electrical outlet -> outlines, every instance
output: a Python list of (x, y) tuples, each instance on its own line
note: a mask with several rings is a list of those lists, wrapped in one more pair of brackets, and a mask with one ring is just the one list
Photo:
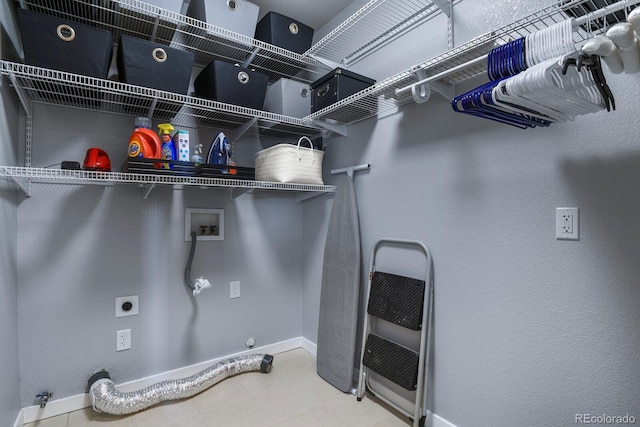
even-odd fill
[(570, 208), (556, 208), (556, 238), (559, 240), (579, 240), (579, 208), (575, 207)]
[(116, 352), (127, 350), (131, 348), (131, 329), (126, 329), (128, 330), (123, 330), (117, 331), (116, 336)]
[(232, 281), (234, 282), (230, 282), (230, 299), (239, 298), (240, 296), (240, 282), (238, 281)]
[(139, 314), (138, 303), (138, 295), (119, 297), (115, 299), (115, 318), (137, 315)]

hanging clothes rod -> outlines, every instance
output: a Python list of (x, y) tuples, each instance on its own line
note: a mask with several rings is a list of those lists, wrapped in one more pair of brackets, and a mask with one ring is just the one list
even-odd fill
[(370, 170), (371, 166), (370, 164), (362, 164), (360, 165), (352, 166), (344, 168), (331, 170), (331, 175), (334, 175), (342, 173), (347, 173), (348, 176), (353, 176), (353, 173), (359, 171), (366, 170)]
[[(488, 60), (488, 53), (482, 56), (461, 64), (439, 73), (402, 88), (395, 89), (396, 96), (400, 96), (412, 92), (412, 88), (424, 85), (447, 77), (460, 71), (479, 65)], [(590, 22), (621, 10), (627, 7), (640, 3), (640, 0), (622, 0), (614, 4), (609, 5), (583, 16), (574, 19), (573, 26), (575, 28)]]

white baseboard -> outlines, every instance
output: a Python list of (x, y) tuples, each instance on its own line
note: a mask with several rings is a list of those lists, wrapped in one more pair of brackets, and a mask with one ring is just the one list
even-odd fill
[(430, 427), (456, 427), (456, 426), (438, 415), (431, 412), (428, 412), (427, 418), (426, 425)]
[(23, 410), (20, 410), (18, 414), (14, 423), (13, 427), (22, 427), (24, 423), (23, 420)]
[[(302, 337), (292, 339), (269, 345), (244, 351), (170, 371), (117, 385), (119, 391), (124, 392), (134, 391), (164, 380), (185, 378), (201, 371), (219, 362), (232, 357), (258, 353), (278, 354), (298, 348), (302, 348), (315, 356), (315, 345)], [(49, 401), (45, 408), (41, 408), (37, 405), (24, 408), (20, 412), (14, 427), (21, 427), (23, 423), (29, 423), (83, 409), (92, 405), (88, 393), (84, 393), (64, 398)]]
[(307, 339), (303, 337), (300, 337), (301, 345), (299, 346), (315, 357), (316, 355), (317, 357), (317, 345)]

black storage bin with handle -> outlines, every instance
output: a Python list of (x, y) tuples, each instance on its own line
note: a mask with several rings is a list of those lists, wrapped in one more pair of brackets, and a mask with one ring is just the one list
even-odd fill
[(263, 107), (268, 81), (268, 76), (264, 74), (242, 67), (222, 61), (214, 61), (205, 67), (199, 74), (194, 82), (195, 96), (220, 102), (236, 105), (254, 109), (260, 109)]
[(194, 57), (193, 53), (172, 48), (156, 43), (121, 34), (117, 57), (117, 64), (120, 81), (130, 84), (186, 95), (188, 91)]
[(25, 62), (29, 65), (52, 69), (104, 79), (107, 77), (111, 60), (114, 40), (111, 32), (65, 19), (47, 15), (23, 9), (17, 9), (18, 21), (23, 44)]
[(312, 96), (312, 114), (324, 108), (371, 86), (375, 84), (375, 80), (366, 77), (344, 69), (337, 68), (311, 84)]
[(268, 12), (258, 23), (256, 28), (255, 39), (260, 40), (291, 51), (301, 54), (305, 52), (311, 47), (314, 31), (312, 28), (298, 21), (281, 14), (274, 12)]

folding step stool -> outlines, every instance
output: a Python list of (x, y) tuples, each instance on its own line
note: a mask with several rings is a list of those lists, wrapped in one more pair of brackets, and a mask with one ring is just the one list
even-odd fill
[[(423, 243), (411, 240), (391, 239), (381, 239), (374, 246), (371, 257), (367, 297), (367, 311), (364, 322), (357, 396), (359, 402), (364, 395), (365, 389), (413, 420), (413, 427), (423, 427), (426, 419), (426, 374), (428, 367), (428, 355), (430, 335), (430, 321), (433, 309), (433, 262), (429, 250)], [(425, 280), (416, 279), (378, 271), (375, 268), (376, 255), (381, 245), (390, 244), (410, 248), (416, 248), (424, 252), (427, 264)], [(378, 331), (372, 332), (378, 319), (388, 322), (414, 334), (419, 334), (419, 351), (401, 345), (382, 335)], [(411, 402), (389, 388), (381, 384), (374, 386), (371, 380), (372, 372), (409, 391), (415, 391), (415, 401)], [(398, 400), (407, 400), (403, 406)], [(413, 411), (408, 410), (407, 406), (412, 407)]]

